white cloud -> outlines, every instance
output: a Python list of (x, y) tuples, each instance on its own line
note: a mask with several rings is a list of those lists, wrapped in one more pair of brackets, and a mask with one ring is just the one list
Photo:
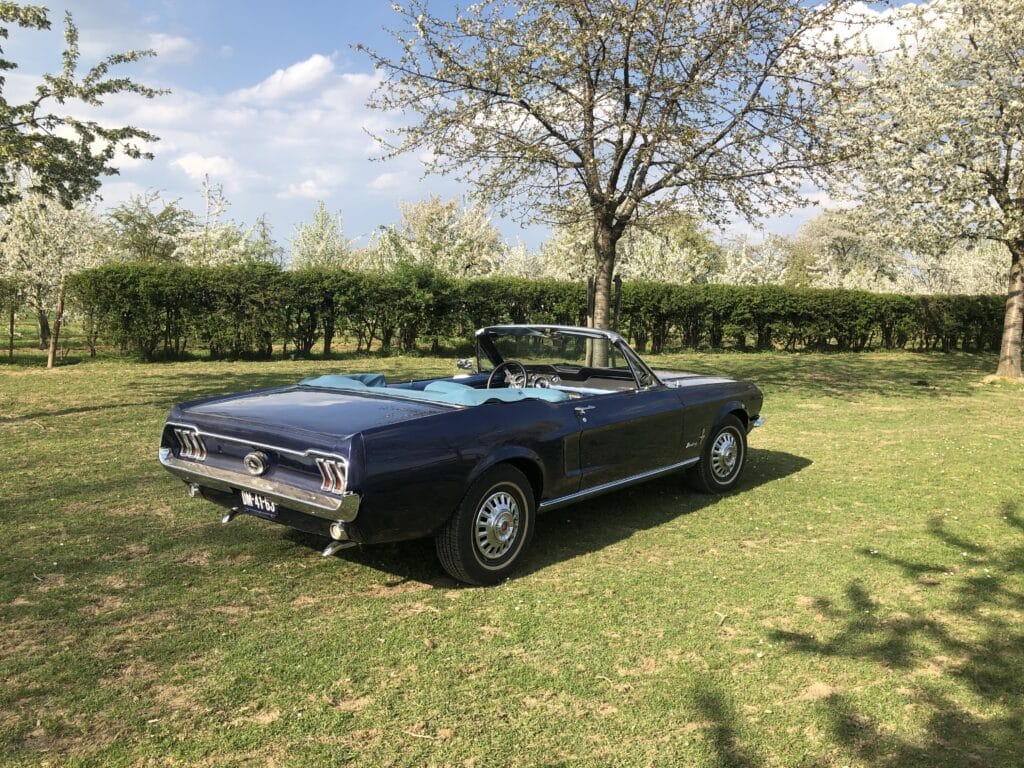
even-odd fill
[(159, 133), (166, 128), (174, 128), (189, 124), (202, 110), (202, 105), (191, 100), (187, 96), (177, 95), (166, 97), (158, 97), (152, 100), (140, 100), (136, 97), (122, 95), (110, 99), (124, 105), (128, 111), (127, 120), (134, 125), (143, 126), (148, 130)]
[[(134, 47), (130, 45), (125, 45), (112, 30), (90, 29), (80, 29), (79, 51), (86, 60), (99, 60), (117, 51), (122, 51)], [(140, 41), (135, 47), (142, 48), (148, 47)]]
[(237, 170), (235, 163), (232, 159), (219, 155), (204, 156), (196, 152), (189, 152), (171, 162), (171, 165), (179, 168), (195, 181), (201, 182), (207, 175), (214, 181), (231, 180)]
[(278, 193), (277, 197), (281, 199), (292, 199), (296, 198), (313, 199), (321, 199), (327, 195), (327, 190), (312, 179), (307, 179), (301, 182), (289, 184), (287, 187)]
[(148, 47), (156, 51), (158, 62), (175, 63), (182, 63), (190, 61), (198, 51), (198, 46), (186, 37), (161, 33), (150, 34)]
[(174, 64), (186, 63), (192, 60), (199, 50), (198, 45), (186, 36), (157, 32), (144, 35), (115, 28), (91, 28), (82, 32), (79, 46), (82, 55), (88, 61), (98, 60), (110, 55), (132, 49), (153, 49), (157, 55), (153, 62), (155, 64), (169, 63)]
[(386, 191), (398, 188), (406, 179), (405, 174), (401, 173), (386, 172), (377, 175), (368, 183), (368, 188), (375, 191)]
[(257, 85), (237, 91), (233, 94), (233, 99), (239, 102), (248, 103), (268, 104), (303, 94), (314, 86), (324, 81), (334, 70), (334, 63), (331, 58), (320, 54), (315, 54), (305, 60), (276, 71)]
[(141, 185), (135, 182), (127, 181), (114, 181), (108, 180), (103, 183), (101, 195), (105, 205), (112, 206), (125, 202), (131, 198), (145, 193), (145, 188)]

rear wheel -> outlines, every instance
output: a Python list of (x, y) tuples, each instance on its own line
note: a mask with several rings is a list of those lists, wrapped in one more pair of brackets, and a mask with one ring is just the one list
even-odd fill
[(733, 415), (728, 415), (717, 424), (704, 445), (699, 463), (688, 472), (688, 479), (697, 490), (707, 493), (721, 493), (732, 489), (738, 480), (745, 462), (747, 449), (746, 431), (741, 421)]
[(483, 585), (493, 584), (507, 577), (518, 564), (532, 537), (536, 511), (532, 488), (524, 474), (510, 465), (500, 465), (489, 470), (473, 484), (457, 509), (435, 538), (438, 557), (445, 570), (456, 579), (472, 584)]

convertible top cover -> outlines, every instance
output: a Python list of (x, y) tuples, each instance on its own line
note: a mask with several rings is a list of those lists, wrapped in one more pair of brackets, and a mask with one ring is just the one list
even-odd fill
[(388, 386), (384, 384), (369, 386), (363, 382), (368, 379), (384, 381), (383, 374), (358, 374), (354, 375), (328, 375), (302, 380), (298, 386), (343, 390), (382, 396), (441, 403), (456, 406), (475, 406), (493, 402), (515, 402), (527, 399), (536, 399), (559, 403), (570, 398), (565, 392), (547, 388), (533, 387), (498, 389), (476, 389), (467, 385), (448, 381), (436, 381), (429, 384), (422, 390)]

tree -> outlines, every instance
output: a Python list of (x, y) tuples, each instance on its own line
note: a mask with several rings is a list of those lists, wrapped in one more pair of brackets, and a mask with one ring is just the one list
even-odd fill
[(195, 227), (195, 215), (190, 211), (182, 207), (177, 199), (166, 203), (158, 192), (151, 191), (133, 196), (126, 202), (112, 209), (107, 215), (112, 231), (112, 246), (120, 259), (127, 261), (167, 262), (176, 260), (175, 251), (183, 235)]
[(776, 235), (770, 235), (761, 243), (751, 244), (745, 236), (738, 237), (724, 249), (724, 263), (722, 272), (715, 277), (715, 282), (736, 285), (780, 285), (786, 282), (786, 270), (790, 259), (791, 243), (787, 238)]
[(204, 199), (204, 215), (192, 228), (181, 233), (179, 243), (172, 256), (190, 265), (213, 266), (252, 263), (279, 263), (282, 255), (280, 247), (274, 242), (271, 229), (265, 218), (261, 216), (252, 227), (247, 229), (225, 218), (229, 203), (224, 195), (222, 185), (213, 183), (207, 177), (202, 184)]
[(352, 243), (345, 238), (341, 213), (331, 216), (324, 201), (319, 201), (313, 215), (313, 221), (301, 223), (295, 226), (295, 235), (291, 242), (291, 257), (289, 263), (291, 269), (343, 267), (350, 264), (352, 253)]
[(692, 216), (680, 213), (668, 215), (657, 220), (646, 220), (642, 225), (629, 229), (620, 243), (622, 268), (620, 272), (625, 280), (666, 281), (685, 284), (708, 283), (723, 268), (723, 248), (713, 241), (709, 232), (698, 224)]
[(906, 286), (907, 266), (904, 251), (893, 244), (892, 240), (870, 226), (869, 218), (857, 211), (825, 210), (805, 224), (790, 244), (787, 255), (786, 283), (794, 286), (809, 285), (816, 287), (856, 289), (880, 292), (894, 292)]
[(13, 361), (14, 353), (14, 345), (16, 314), (20, 303), (21, 294), (17, 282), (12, 279), (0, 277), (0, 309), (4, 310), (8, 336), (7, 349), (9, 359)]
[(276, 242), (273, 237), (272, 227), (267, 220), (265, 215), (260, 215), (255, 222), (244, 235), (241, 247), (244, 255), (241, 261), (246, 262), (273, 264), (281, 266), (283, 259), (283, 250)]
[[(540, 277), (565, 279), (574, 281), (585, 280), (593, 273), (592, 269), (595, 259), (592, 228), (587, 221), (571, 223), (564, 223), (554, 228), (551, 237), (542, 244), (539, 252), (536, 256), (535, 274)], [(521, 275), (529, 278), (531, 273), (527, 271)]]
[(418, 113), (420, 122), (400, 128), (385, 144), (387, 155), (424, 150), (429, 171), (459, 171), (480, 199), (506, 210), (518, 209), (555, 222), (586, 220), (591, 227), (597, 292), (592, 323), (606, 327), (618, 244), (629, 226), (645, 216), (678, 211), (680, 200), (710, 221), (738, 212), (749, 217), (790, 205), (798, 196), (799, 182), (830, 159), (816, 137), (814, 118), (831, 95), (827, 87), (838, 49), (822, 48), (819, 34), (848, 3), (837, 0), (814, 9), (799, 0), (719, 2), (707, 0), (482, 0), (450, 20), (431, 15), (427, 0), (410, 0), (395, 7), (403, 26), (392, 32), (403, 53), (396, 58), (364, 48), (385, 78), (368, 103), (381, 110)]
[[(136, 159), (153, 157), (139, 147), (141, 143), (155, 140), (156, 136), (135, 127), (110, 127), (94, 120), (84, 120), (68, 114), (58, 114), (57, 109), (75, 103), (89, 107), (101, 106), (107, 96), (130, 92), (150, 99), (161, 92), (123, 77), (111, 75), (112, 68), (155, 55), (153, 51), (131, 51), (108, 56), (79, 77), (79, 36), (70, 14), (65, 15), (63, 66), (59, 74), (45, 74), (32, 99), (22, 104), (9, 103), (5, 92), (6, 78), (0, 75), (0, 205), (10, 204), (22, 194), (21, 184), (27, 173), (30, 178), (30, 189), (58, 199), (66, 206), (92, 196), (100, 186), (100, 176), (118, 173), (113, 164), (117, 152)], [(0, 1), (0, 38), (8, 39), (11, 25), (30, 30), (49, 30), (50, 24), (45, 7)], [(4, 57), (0, 48), (0, 72), (18, 68), (16, 63)]]
[[(680, 283), (708, 283), (722, 268), (722, 249), (690, 215), (672, 214), (655, 219), (648, 219), (640, 225), (629, 228), (617, 245), (617, 272), (625, 280), (666, 281)], [(576, 280), (588, 278), (595, 259), (593, 241), (586, 222), (556, 227), (552, 237), (542, 245), (540, 253), (534, 260), (534, 274), (546, 277)]]
[(486, 210), (478, 205), (463, 207), (459, 199), (444, 201), (437, 195), (415, 202), (404, 202), (400, 204), (402, 219), (400, 227), (384, 227), (379, 234), (377, 242), (378, 262), (391, 268), (400, 263), (425, 264), (451, 277), (470, 277), (491, 274), (497, 270), (504, 255), (505, 245)]
[(964, 241), (955, 242), (950, 248), (936, 254), (914, 254), (911, 258), (910, 268), (914, 278), (914, 290), (919, 293), (938, 294), (999, 294), (1006, 288), (1009, 258), (1004, 244), (991, 241)]
[[(69, 275), (98, 264), (102, 260), (96, 247), (100, 222), (91, 209), (81, 204), (73, 208), (65, 208), (60, 201), (47, 198), (38, 193), (28, 193), (7, 209), (6, 220), (0, 228), (0, 262), (2, 273), (22, 287), (26, 301), (37, 314), (40, 348), (49, 348), (48, 367), (54, 366), (64, 312), (65, 281)], [(51, 333), (49, 318), (51, 312), (55, 315)]]
[(883, 227), (917, 251), (942, 253), (958, 240), (991, 240), (1004, 245), (1009, 256), (1008, 287), (997, 375), (1021, 378), (1021, 339), (1024, 320), (1024, 128), (1024, 2), (1020, 0), (936, 0), (925, 7), (903, 6), (898, 48), (866, 57), (845, 100), (836, 103), (833, 140), (864, 159), (850, 166), (846, 180), (877, 230)]

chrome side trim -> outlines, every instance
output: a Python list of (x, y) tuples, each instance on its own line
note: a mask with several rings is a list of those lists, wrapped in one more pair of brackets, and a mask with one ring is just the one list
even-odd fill
[(346, 493), (339, 497), (310, 491), (263, 478), (176, 458), (169, 449), (161, 449), (159, 456), (160, 463), (169, 471), (186, 482), (227, 492), (247, 490), (260, 494), (286, 507), (332, 521), (351, 522), (357, 517), (361, 501), (360, 495), (353, 493)]
[(700, 459), (692, 458), (675, 464), (641, 473), (580, 491), (575, 493), (541, 502), (538, 509), (544, 511), (568, 505), (587, 498), (624, 487), (676, 471), (690, 466), (697, 463)]

